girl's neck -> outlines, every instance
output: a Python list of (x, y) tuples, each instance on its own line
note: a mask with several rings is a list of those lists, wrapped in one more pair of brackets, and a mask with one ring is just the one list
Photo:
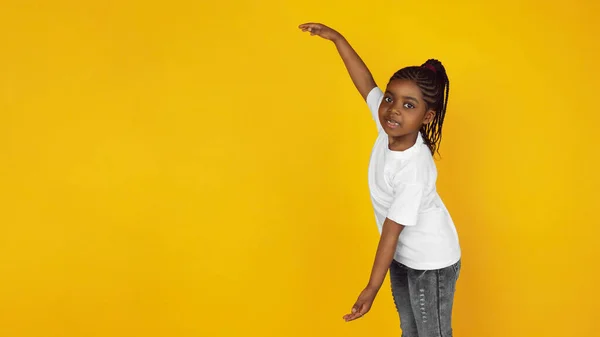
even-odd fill
[(414, 146), (417, 140), (420, 131), (417, 132), (397, 137), (392, 137), (388, 135), (389, 140), (388, 145), (389, 150), (394, 151), (404, 151)]

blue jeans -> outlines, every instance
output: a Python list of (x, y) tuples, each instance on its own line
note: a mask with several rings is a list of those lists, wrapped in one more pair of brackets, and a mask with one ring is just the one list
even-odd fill
[(455, 289), (461, 266), (461, 261), (448, 267), (436, 270), (418, 270), (412, 269), (394, 260), (390, 267), (390, 277), (393, 298), (400, 317), (400, 324), (402, 332), (402, 337), (452, 337), (451, 316)]

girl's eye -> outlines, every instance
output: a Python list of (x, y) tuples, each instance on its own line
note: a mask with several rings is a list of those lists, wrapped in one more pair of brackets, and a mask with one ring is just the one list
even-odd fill
[(385, 97), (384, 99), (387, 103), (391, 103), (392, 101), (393, 100), (389, 97)]
[(413, 107), (415, 106), (410, 103), (405, 103), (404, 106), (405, 108), (410, 109), (415, 108)]

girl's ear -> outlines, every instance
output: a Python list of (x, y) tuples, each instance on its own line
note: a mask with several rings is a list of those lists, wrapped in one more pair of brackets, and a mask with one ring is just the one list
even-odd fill
[(424, 125), (429, 124), (434, 118), (436, 113), (433, 109), (429, 109), (426, 113), (423, 122)]

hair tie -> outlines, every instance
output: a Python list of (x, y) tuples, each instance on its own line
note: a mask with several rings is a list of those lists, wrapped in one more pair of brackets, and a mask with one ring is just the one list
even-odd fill
[(437, 70), (436, 69), (432, 64), (429, 63), (422, 66), (431, 70), (436, 74), (437, 74)]

